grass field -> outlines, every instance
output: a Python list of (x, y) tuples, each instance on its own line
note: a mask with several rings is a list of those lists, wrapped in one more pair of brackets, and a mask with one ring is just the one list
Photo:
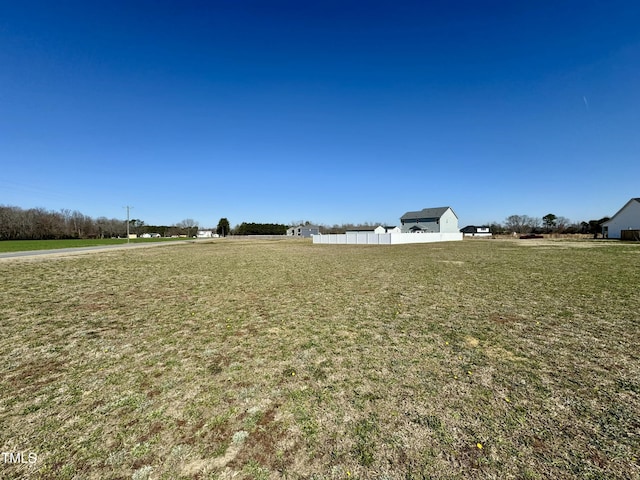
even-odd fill
[[(128, 243), (126, 239), (73, 239), (51, 240), (8, 240), (0, 241), (0, 253), (26, 251), (56, 249), (95, 246), (99, 246), (120, 245)], [(139, 238), (135, 239), (130, 239), (130, 243), (141, 243), (183, 240), (176, 238), (152, 238), (148, 239)]]
[(2, 451), (14, 455), (0, 459), (1, 478), (49, 479), (304, 478), (328, 479), (581, 478), (640, 479), (640, 246), (613, 242), (513, 241), (487, 240), (404, 246), (323, 246), (304, 241), (223, 241), (177, 245), (168, 248), (124, 250), (73, 257), (0, 261), (0, 312), (0, 430)]

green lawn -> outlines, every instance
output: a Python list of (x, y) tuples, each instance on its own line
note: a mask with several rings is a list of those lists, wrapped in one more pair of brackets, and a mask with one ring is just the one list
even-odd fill
[(508, 478), (517, 479), (640, 479), (640, 246), (620, 243), (486, 240), (416, 245), (382, 246), (314, 245), (307, 241), (234, 241), (176, 245), (169, 248), (121, 250), (75, 257), (0, 260), (0, 363), (0, 426), (2, 451), (36, 455), (32, 464), (0, 464), (0, 478), (60, 479), (280, 479), (424, 479)]
[[(128, 239), (65, 239), (63, 240), (10, 240), (0, 241), (0, 253), (39, 250), (56, 249), (95, 246), (102, 246), (126, 244)], [(130, 239), (130, 243), (140, 243), (165, 241), (186, 240), (175, 238), (155, 238), (145, 239), (139, 238), (137, 239)]]

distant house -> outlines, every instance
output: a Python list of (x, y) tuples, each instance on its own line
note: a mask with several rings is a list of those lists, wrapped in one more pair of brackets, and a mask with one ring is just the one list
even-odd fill
[(420, 211), (411, 211), (406, 213), (400, 218), (401, 222), (401, 231), (404, 233), (459, 233), (458, 218), (454, 211), (449, 207), (438, 207), (436, 208), (426, 208)]
[(460, 232), (462, 232), (464, 236), (477, 237), (487, 237), (492, 236), (492, 232), (490, 231), (490, 227), (484, 226), (474, 226), (470, 225), (461, 229)]
[(312, 235), (316, 235), (320, 234), (319, 226), (313, 225), (298, 225), (300, 226), (291, 227), (287, 229), (286, 236), (294, 236), (306, 238), (310, 238)]
[(380, 225), (376, 227), (369, 226), (355, 227), (347, 229), (345, 233), (373, 233), (377, 234), (392, 233), (400, 233), (401, 231), (399, 227), (393, 226), (384, 226)]
[(159, 238), (162, 236), (158, 233), (145, 233), (141, 235), (141, 238)]
[(379, 226), (375, 229), (375, 233), (401, 233), (401, 229), (399, 227), (395, 226)]
[(215, 235), (214, 234), (212, 230), (199, 230), (197, 233), (196, 237), (199, 238), (211, 238)]
[(640, 239), (640, 198), (632, 198), (610, 219), (602, 224), (602, 233), (605, 238), (613, 238), (627, 240), (635, 240)]

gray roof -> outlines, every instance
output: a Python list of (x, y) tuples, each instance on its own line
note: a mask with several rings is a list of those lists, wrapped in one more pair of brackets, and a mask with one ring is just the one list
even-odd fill
[(462, 232), (468, 233), (473, 232), (477, 232), (478, 229), (490, 229), (490, 227), (485, 225), (481, 226), (469, 225), (459, 230)]
[(426, 219), (424, 218), (439, 218), (451, 207), (437, 207), (435, 208), (426, 208), (420, 211), (410, 211), (405, 213), (401, 218), (401, 220)]
[(346, 229), (347, 232), (372, 232), (378, 227), (368, 226), (354, 226), (356, 227)]

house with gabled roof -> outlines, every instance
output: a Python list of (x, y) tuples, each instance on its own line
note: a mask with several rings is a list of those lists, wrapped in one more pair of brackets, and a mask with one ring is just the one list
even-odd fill
[(401, 228), (394, 225), (395, 226), (385, 226), (381, 225), (376, 228), (375, 232), (378, 233), (401, 233)]
[(486, 226), (479, 226), (469, 225), (459, 230), (464, 236), (475, 237), (488, 237), (492, 236), (490, 227)]
[(633, 240), (640, 237), (640, 198), (632, 198), (611, 218), (607, 221), (602, 223), (603, 236), (608, 238), (625, 239)]
[(454, 211), (449, 207), (437, 207), (435, 208), (426, 208), (419, 211), (411, 211), (407, 212), (400, 218), (401, 222), (401, 231), (404, 233), (459, 233), (458, 218)]

